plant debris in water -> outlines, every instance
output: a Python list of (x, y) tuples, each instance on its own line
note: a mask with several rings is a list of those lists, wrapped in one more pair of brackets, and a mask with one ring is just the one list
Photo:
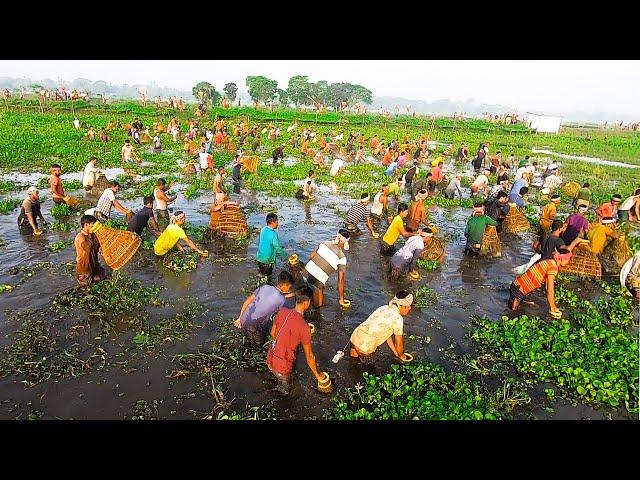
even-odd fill
[(54, 252), (56, 252), (64, 249), (74, 243), (73, 239), (69, 240), (63, 241), (58, 241), (54, 242), (48, 246), (49, 251)]
[(434, 305), (439, 297), (439, 295), (427, 286), (421, 286), (416, 289), (414, 297), (414, 305), (418, 307), (428, 307)]
[(193, 300), (179, 313), (175, 317), (163, 320), (151, 327), (146, 332), (142, 331), (133, 338), (134, 343), (139, 347), (148, 350), (152, 350), (156, 349), (164, 343), (168, 341), (174, 342), (174, 341), (187, 339), (195, 326), (195, 321), (202, 311), (204, 307), (199, 303)]
[(439, 261), (424, 259), (419, 259), (417, 262), (417, 266), (428, 271), (432, 271), (436, 270), (441, 267), (440, 266), (440, 262)]
[(195, 254), (191, 253), (172, 252), (163, 257), (162, 262), (163, 267), (175, 273), (188, 272), (195, 270), (198, 265), (197, 257)]

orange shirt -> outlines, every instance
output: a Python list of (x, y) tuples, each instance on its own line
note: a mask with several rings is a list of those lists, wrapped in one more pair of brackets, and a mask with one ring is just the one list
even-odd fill
[(391, 151), (389, 150), (387, 150), (384, 155), (382, 162), (383, 165), (388, 166), (391, 162)]
[(547, 281), (549, 276), (556, 276), (558, 273), (558, 265), (554, 259), (541, 260), (526, 271), (526, 272), (515, 279), (514, 282), (519, 288), (522, 293), (526, 295), (538, 288), (546, 281)]
[(603, 203), (599, 208), (600, 214), (601, 212), (602, 217), (614, 217), (616, 212), (617, 212), (617, 206), (615, 206), (609, 201), (610, 202)]
[(435, 182), (440, 182), (443, 178), (443, 173), (441, 168), (437, 166), (434, 166), (431, 171), (432, 175), (431, 179)]
[(370, 148), (374, 149), (375, 148), (378, 146), (378, 139), (374, 137), (370, 141)]

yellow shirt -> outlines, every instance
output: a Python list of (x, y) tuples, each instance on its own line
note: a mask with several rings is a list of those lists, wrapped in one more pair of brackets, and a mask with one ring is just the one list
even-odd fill
[(154, 251), (156, 255), (163, 256), (176, 245), (178, 241), (187, 238), (187, 235), (181, 227), (175, 224), (170, 224), (154, 242)]
[(395, 305), (392, 306), (384, 305), (375, 310), (367, 319), (355, 329), (350, 339), (353, 344), (358, 350), (364, 354), (371, 354), (392, 335), (403, 335), (403, 318), (398, 309)]
[(592, 252), (596, 254), (601, 254), (607, 242), (607, 237), (611, 237), (613, 233), (613, 229), (606, 225), (598, 224), (598, 225), (590, 229), (587, 234), (587, 238), (590, 242), (590, 247)]
[(540, 222), (541, 227), (545, 229), (549, 229), (552, 223), (555, 219), (557, 212), (557, 208), (555, 202), (551, 202), (543, 207), (541, 215)]
[(400, 215), (396, 215), (391, 223), (388, 228), (387, 231), (383, 237), (383, 241), (389, 245), (393, 245), (401, 234), (401, 230), (403, 227), (403, 220)]

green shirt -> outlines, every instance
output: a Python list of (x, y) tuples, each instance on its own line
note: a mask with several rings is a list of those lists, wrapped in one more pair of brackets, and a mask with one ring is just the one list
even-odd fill
[(399, 195), (400, 191), (400, 188), (397, 182), (392, 182), (388, 185), (389, 189), (389, 194), (392, 195)]
[(579, 190), (576, 198), (580, 200), (585, 200), (590, 201), (591, 197), (591, 192), (589, 188), (580, 188)]
[(469, 243), (476, 244), (481, 244), (484, 236), (484, 232), (487, 225), (497, 226), (499, 224), (487, 215), (475, 215), (468, 220), (465, 231), (465, 236)]

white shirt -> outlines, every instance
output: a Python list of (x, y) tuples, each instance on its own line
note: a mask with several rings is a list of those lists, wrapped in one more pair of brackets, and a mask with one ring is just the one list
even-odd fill
[(486, 186), (488, 186), (488, 179), (486, 175), (482, 174), (480, 174), (472, 184), (472, 186), (477, 186), (478, 188), (482, 188)]
[(89, 162), (86, 166), (84, 170), (83, 179), (83, 187), (91, 186), (92, 187), (94, 186), (98, 169), (94, 166), (92, 162)]
[(378, 192), (374, 197), (373, 203), (371, 207), (371, 213), (372, 213), (379, 216), (382, 215), (383, 209), (384, 206), (382, 202), (380, 202), (380, 196), (383, 195), (383, 192)]
[(625, 200), (618, 209), (618, 211), (623, 210), (629, 210), (633, 207), (635, 200), (638, 196), (632, 195)]
[(208, 168), (208, 158), (209, 154), (205, 152), (199, 152), (199, 160), (201, 169), (203, 169), (203, 170)]
[(79, 129), (80, 127), (80, 121), (77, 119), (76, 118), (73, 122), (75, 129)]
[(155, 187), (154, 190), (154, 198), (156, 201), (156, 209), (159, 210), (167, 210), (167, 203), (163, 200), (158, 197), (157, 193), (159, 189), (159, 187)]
[(100, 211), (102, 213), (107, 217), (109, 217), (112, 206), (115, 199), (115, 194), (111, 188), (106, 188), (100, 198), (96, 207), (96, 211)]
[(332, 164), (330, 171), (330, 175), (332, 176), (336, 176), (340, 168), (344, 166), (344, 164), (343, 160), (339, 158), (335, 158)]

